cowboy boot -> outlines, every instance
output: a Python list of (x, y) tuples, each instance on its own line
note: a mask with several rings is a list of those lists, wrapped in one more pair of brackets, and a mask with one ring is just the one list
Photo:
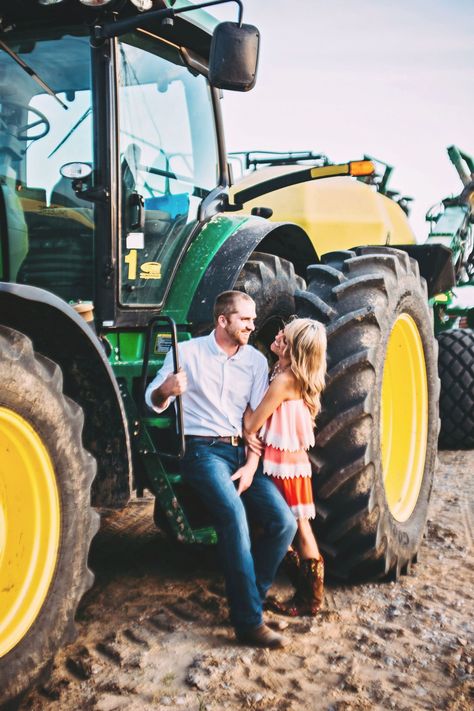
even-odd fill
[(281, 602), (272, 597), (268, 599), (266, 607), (271, 610), (280, 614), (291, 617), (304, 616), (315, 616), (322, 606), (324, 590), (324, 561), (321, 555), (318, 559), (306, 559), (301, 561), (299, 572), (299, 577), (296, 591), (292, 598), (285, 602)]
[(303, 561), (306, 569), (306, 577), (308, 589), (308, 594), (307, 601), (309, 604), (309, 612), (305, 613), (313, 616), (322, 608), (324, 593), (324, 560), (322, 556), (317, 559), (310, 559)]

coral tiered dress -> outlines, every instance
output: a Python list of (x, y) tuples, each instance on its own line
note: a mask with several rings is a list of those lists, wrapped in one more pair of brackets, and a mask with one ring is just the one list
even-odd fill
[(307, 452), (310, 447), (314, 445), (314, 423), (310, 412), (303, 399), (284, 400), (268, 419), (259, 432), (259, 436), (265, 444), (265, 449), (263, 459), (263, 467), (264, 473), (270, 476), (290, 507), (296, 518), (310, 519), (315, 517), (315, 508), (312, 490), (311, 477), (311, 466)]

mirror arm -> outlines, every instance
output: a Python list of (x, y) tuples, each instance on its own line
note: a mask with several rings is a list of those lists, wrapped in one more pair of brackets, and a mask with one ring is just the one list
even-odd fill
[(104, 186), (88, 187), (88, 183), (80, 178), (76, 180), (73, 180), (72, 185), (74, 192), (79, 198), (92, 202), (99, 202), (106, 203), (109, 199), (110, 194), (108, 189)]
[(240, 26), (242, 25), (243, 11), (243, 7), (242, 0), (210, 0), (192, 6), (175, 9), (169, 8), (146, 12), (134, 17), (115, 21), (108, 21), (101, 24), (94, 25), (91, 29), (91, 33), (94, 40), (102, 40), (118, 36), (139, 27), (144, 27), (155, 22), (155, 21), (174, 17), (180, 14), (191, 11), (230, 2), (236, 2), (239, 7), (239, 12), (238, 21)]

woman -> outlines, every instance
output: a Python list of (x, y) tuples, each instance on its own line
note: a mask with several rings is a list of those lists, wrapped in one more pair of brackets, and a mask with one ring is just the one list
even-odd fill
[[(296, 550), (290, 549), (287, 559), (290, 577), (296, 586), (296, 593), (287, 603), (269, 599), (268, 605), (277, 611), (291, 616), (316, 614), (320, 608), (323, 600), (324, 562), (318, 547), (310, 521), (316, 516), (311, 481), (311, 466), (307, 451), (314, 443), (314, 420), (320, 409), (320, 396), (324, 387), (326, 368), (326, 333), (323, 324), (311, 319), (299, 318), (291, 321), (276, 336), (270, 348), (279, 358), (271, 374), (269, 389), (255, 412), (247, 411), (244, 418), (244, 428), (249, 433), (258, 432), (265, 445), (263, 460), (263, 472), (271, 477), (290, 507), (296, 518), (298, 527), (295, 545)], [(244, 468), (256, 469), (259, 460), (250, 452)], [(240, 469), (233, 478), (239, 478), (242, 474)]]

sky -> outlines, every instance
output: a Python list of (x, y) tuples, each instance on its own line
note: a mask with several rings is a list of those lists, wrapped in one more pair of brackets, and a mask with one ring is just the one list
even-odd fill
[[(474, 0), (265, 0), (244, 0), (244, 22), (255, 25), (261, 30), (261, 46), (257, 84), (249, 93), (225, 92), (223, 106), (227, 150), (311, 150), (324, 153), (335, 163), (358, 159), (369, 154), (395, 167), (389, 186), (414, 199), (410, 220), (418, 240), (422, 241), (429, 233), (423, 217), (428, 208), (444, 197), (461, 192), (461, 182), (446, 153), (447, 145), (455, 144), (474, 156)], [(237, 6), (229, 4), (211, 12), (220, 19), (235, 19)]]

